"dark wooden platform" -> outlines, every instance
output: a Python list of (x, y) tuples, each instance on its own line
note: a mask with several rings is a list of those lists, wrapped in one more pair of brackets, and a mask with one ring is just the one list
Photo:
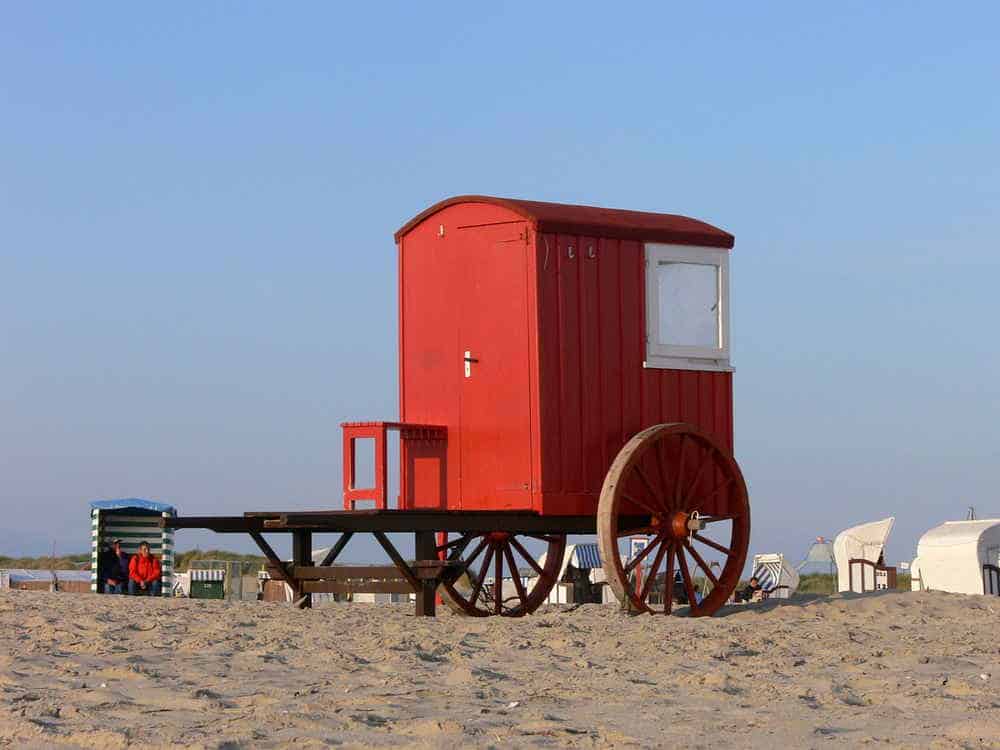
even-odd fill
[[(221, 533), (246, 533), (253, 539), (267, 559), (269, 574), (292, 587), (296, 607), (311, 607), (311, 594), (323, 592), (344, 593), (365, 592), (416, 593), (416, 615), (435, 615), (435, 597), (438, 585), (450, 575), (460, 575), (468, 564), (458, 560), (439, 560), (436, 538), (438, 532), (481, 534), (500, 531), (523, 534), (596, 534), (596, 516), (544, 516), (534, 512), (509, 511), (379, 510), (337, 510), (266, 512), (248, 512), (241, 516), (198, 516), (162, 518), (161, 526), (177, 529), (205, 529)], [(393, 566), (333, 566), (334, 562), (355, 533), (371, 533), (392, 560)], [(334, 533), (341, 535), (319, 566), (312, 561), (312, 535), (316, 533)], [(289, 533), (292, 538), (292, 561), (282, 561), (264, 537), (265, 533)], [(413, 533), (415, 541), (415, 560), (405, 561), (388, 538), (388, 533)], [(622, 529), (648, 525), (648, 518), (624, 519), (620, 521)]]
[(422, 531), (473, 532), (505, 531), (523, 533), (557, 533), (596, 534), (596, 516), (543, 516), (533, 512), (515, 511), (453, 511), (431, 510), (390, 510), (338, 510), (263, 512), (249, 512), (241, 516), (203, 516), (179, 517), (164, 519), (163, 524), (174, 529), (193, 528), (207, 529), (221, 533), (278, 532), (298, 530), (319, 533), (356, 532), (413, 533)]

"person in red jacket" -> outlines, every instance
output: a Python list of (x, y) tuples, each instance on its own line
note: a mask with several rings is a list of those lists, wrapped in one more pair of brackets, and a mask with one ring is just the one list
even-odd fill
[(148, 542), (142, 542), (139, 547), (138, 554), (132, 557), (129, 564), (129, 576), (128, 589), (130, 595), (147, 595), (158, 596), (161, 591), (161, 567), (157, 558), (150, 553), (150, 548)]

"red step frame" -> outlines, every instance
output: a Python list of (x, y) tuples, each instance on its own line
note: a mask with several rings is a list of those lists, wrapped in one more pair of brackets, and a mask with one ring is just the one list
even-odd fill
[[(406, 442), (412, 440), (434, 440), (447, 441), (447, 428), (443, 426), (383, 421), (363, 422), (346, 422), (341, 424), (343, 435), (343, 493), (345, 510), (355, 510), (357, 501), (374, 501), (376, 510), (387, 510), (387, 433), (391, 430), (399, 431), (401, 444), (400, 477), (400, 493), (405, 498), (408, 481), (405, 456)], [(375, 487), (362, 488), (356, 487), (356, 443), (357, 439), (373, 439), (375, 444)]]

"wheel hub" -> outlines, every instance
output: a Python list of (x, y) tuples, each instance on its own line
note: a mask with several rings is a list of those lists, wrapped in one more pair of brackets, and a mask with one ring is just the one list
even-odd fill
[(705, 528), (706, 524), (700, 517), (697, 511), (689, 513), (681, 512), (676, 513), (670, 518), (669, 532), (672, 537), (677, 540), (681, 540), (690, 537), (692, 534)]

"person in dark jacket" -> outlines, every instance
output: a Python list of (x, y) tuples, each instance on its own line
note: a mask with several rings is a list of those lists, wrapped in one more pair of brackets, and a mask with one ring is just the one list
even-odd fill
[(687, 593), (680, 571), (676, 571), (674, 577), (672, 586), (673, 602), (676, 604), (689, 604)]
[(120, 539), (115, 539), (104, 550), (99, 561), (99, 575), (102, 582), (104, 593), (115, 594), (123, 594), (129, 578), (129, 556), (121, 548), (121, 543)]
[(755, 597), (762, 596), (763, 589), (758, 579), (754, 576), (749, 581), (747, 586), (737, 592), (736, 597), (736, 602), (749, 602), (754, 601)]
[(141, 542), (138, 554), (132, 557), (129, 564), (128, 592), (132, 595), (146, 595), (159, 596), (161, 591), (161, 566), (159, 561), (150, 551), (150, 545), (146, 542)]

